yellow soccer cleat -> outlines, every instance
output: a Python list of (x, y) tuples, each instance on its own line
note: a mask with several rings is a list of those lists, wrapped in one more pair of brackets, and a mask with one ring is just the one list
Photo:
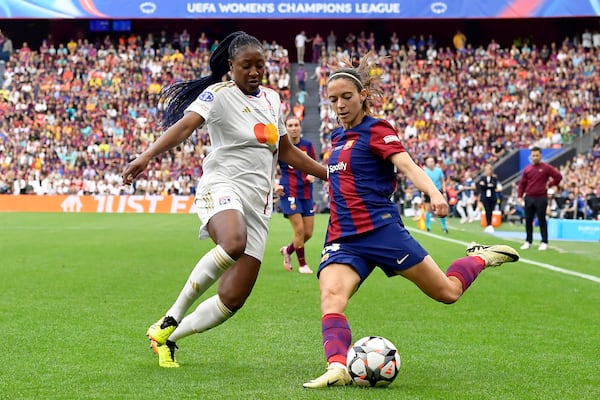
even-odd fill
[(168, 341), (165, 344), (156, 346), (156, 351), (158, 355), (159, 359), (159, 366), (165, 368), (176, 368), (180, 367), (179, 363), (175, 359), (175, 350), (178, 348), (174, 342)]
[(155, 351), (155, 347), (152, 343), (152, 341), (156, 342), (156, 345), (164, 345), (171, 334), (177, 328), (178, 324), (174, 318), (170, 316), (167, 316), (160, 319), (155, 323), (149, 327), (146, 334), (151, 342), (151, 346)]
[(492, 245), (488, 246), (475, 243), (471, 243), (466, 250), (467, 256), (480, 256), (485, 262), (487, 267), (496, 267), (508, 262), (515, 262), (519, 260), (519, 253), (511, 247), (506, 245)]
[(331, 386), (343, 386), (351, 384), (352, 380), (350, 376), (346, 367), (341, 364), (337, 364), (333, 364), (328, 366), (327, 371), (321, 376), (303, 384), (303, 387), (308, 388), (325, 388)]

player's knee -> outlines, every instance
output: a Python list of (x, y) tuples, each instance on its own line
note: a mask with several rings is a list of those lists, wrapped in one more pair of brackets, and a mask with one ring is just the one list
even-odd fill
[(244, 304), (250, 293), (248, 292), (237, 290), (219, 291), (219, 292), (219, 296), (222, 302), (231, 312), (235, 312), (243, 307)]
[(243, 255), (246, 247), (246, 235), (236, 234), (229, 237), (223, 240), (219, 243), (220, 245), (230, 257), (236, 260)]
[(307, 242), (312, 236), (312, 232), (304, 232), (304, 241)]
[(321, 307), (324, 314), (331, 313), (343, 313), (347, 305), (348, 299), (338, 293), (334, 290), (323, 288), (321, 290)]
[(454, 288), (443, 288), (438, 290), (435, 296), (435, 299), (440, 302), (446, 304), (452, 304), (456, 302), (460, 298), (462, 291), (455, 290)]

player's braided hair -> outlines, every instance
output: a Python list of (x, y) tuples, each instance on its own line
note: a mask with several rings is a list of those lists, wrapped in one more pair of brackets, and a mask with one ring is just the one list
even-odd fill
[(250, 46), (255, 46), (262, 49), (262, 44), (257, 38), (242, 31), (238, 31), (228, 35), (227, 37), (223, 39), (211, 55), (209, 63), (211, 74), (208, 76), (193, 80), (177, 82), (166, 87), (161, 92), (158, 101), (164, 105), (164, 113), (162, 121), (162, 127), (167, 128), (176, 122), (182, 117), (185, 110), (206, 88), (215, 83), (221, 82), (230, 69), (228, 61), (236, 56), (243, 47)]
[(328, 82), (338, 79), (345, 79), (353, 83), (359, 92), (366, 88), (367, 96), (362, 104), (362, 108), (366, 115), (371, 115), (371, 106), (376, 98), (381, 98), (383, 92), (379, 85), (380, 81), (379, 77), (371, 74), (371, 70), (378, 60), (375, 51), (371, 50), (363, 56), (355, 68), (351, 61), (344, 57), (338, 57), (338, 64), (329, 66), (332, 71), (329, 77)]

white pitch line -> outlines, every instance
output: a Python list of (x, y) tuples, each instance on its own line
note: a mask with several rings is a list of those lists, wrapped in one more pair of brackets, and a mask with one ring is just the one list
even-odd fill
[[(588, 280), (593, 282), (600, 283), (600, 277), (595, 276), (557, 267), (553, 265), (523, 258), (521, 257), (518, 261), (556, 272), (577, 277)], [(449, 242), (462, 245), (466, 247), (470, 243), (450, 238), (440, 235), (422, 231), (420, 229), (406, 228), (410, 230), (409, 231), (418, 233), (424, 235), (443, 240)]]

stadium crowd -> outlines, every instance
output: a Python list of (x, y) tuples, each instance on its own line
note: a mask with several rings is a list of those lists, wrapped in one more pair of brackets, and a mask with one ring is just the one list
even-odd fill
[[(8, 58), (0, 95), (0, 192), (18, 194), (118, 194), (131, 192), (153, 194), (192, 194), (197, 179), (202, 173), (202, 159), (211, 150), (207, 132), (201, 129), (184, 145), (156, 160), (145, 178), (139, 179), (131, 189), (122, 187), (120, 174), (127, 163), (148, 146), (161, 131), (158, 95), (163, 87), (178, 80), (187, 80), (208, 74), (210, 53), (218, 43), (201, 34), (192, 52), (187, 32), (170, 37), (164, 31), (156, 38), (150, 34), (144, 39), (134, 34), (114, 40), (109, 37), (93, 43), (83, 38), (55, 45), (50, 39), (44, 41), (39, 49), (31, 49), (26, 42)], [(263, 83), (278, 90), (284, 100), (284, 113), (289, 113), (289, 61), (286, 50), (274, 42), (264, 44), (269, 62)]]
[[(218, 43), (201, 33), (195, 41), (187, 31), (171, 34), (163, 31), (156, 35), (132, 35), (93, 41), (78, 39), (56, 44), (49, 36), (37, 50), (24, 43), (13, 51), (11, 41), (0, 93), (0, 193), (79, 194), (162, 193), (193, 194), (196, 178), (202, 174), (202, 159), (210, 150), (208, 135), (202, 128), (184, 145), (156, 160), (145, 178), (138, 180), (132, 189), (121, 187), (120, 173), (128, 162), (147, 147), (161, 131), (160, 120), (161, 105), (157, 103), (159, 90), (177, 80), (207, 75), (209, 56)], [(493, 40), (486, 46), (472, 47), (461, 32), (456, 33), (453, 47), (438, 47), (435, 38), (415, 35), (402, 44), (396, 32), (383, 43), (377, 43), (373, 34), (350, 34), (340, 41), (332, 31), (313, 42), (312, 55), (318, 66), (312, 77), (320, 82), (320, 96), (322, 161), (326, 163), (330, 146), (329, 135), (336, 122), (323, 89), (331, 68), (343, 56), (353, 62), (370, 50), (376, 53), (371, 73), (380, 77), (384, 92), (374, 108), (399, 131), (408, 150), (420, 164), (428, 154), (436, 156), (449, 181), (469, 170), (476, 175), (484, 163), (495, 162), (509, 150), (538, 145), (543, 148), (563, 146), (579, 135), (587, 134), (600, 120), (600, 35), (594, 32), (593, 40), (574, 38), (559, 44), (537, 46), (527, 41), (516, 42), (510, 48), (502, 48)], [(569, 204), (569, 196), (600, 195), (598, 172), (599, 145), (582, 155), (563, 167), (565, 179), (559, 194)], [(263, 83), (281, 92), (284, 115), (293, 112), (290, 102), (290, 63), (287, 50), (273, 41), (265, 44), (268, 64)]]
[[(371, 74), (380, 77), (383, 89), (381, 99), (376, 105), (376, 112), (397, 128), (408, 151), (422, 164), (427, 156), (434, 155), (445, 172), (448, 187), (454, 186), (451, 178), (464, 176), (466, 170), (477, 176), (485, 163), (494, 163), (511, 150), (537, 145), (543, 148), (559, 148), (569, 143), (576, 137), (587, 133), (600, 122), (600, 81), (597, 73), (600, 69), (600, 33), (587, 31), (579, 38), (565, 39), (563, 43), (538, 46), (527, 41), (516, 40), (510, 48), (502, 48), (493, 40), (486, 46), (472, 47), (460, 31), (453, 39), (454, 47), (437, 48), (435, 37), (411, 36), (405, 44), (393, 33), (388, 43), (377, 46), (370, 34), (348, 35), (341, 46), (322, 48), (320, 60), (314, 75), (319, 81), (321, 98), (321, 133), (322, 154), (326, 160), (331, 145), (329, 135), (335, 124), (335, 118), (323, 89), (332, 66), (342, 57), (353, 63), (369, 51), (374, 52)], [(584, 187), (596, 197), (600, 196), (600, 180), (596, 177), (598, 153), (597, 147), (586, 155), (580, 155), (577, 173), (567, 174), (562, 192), (566, 205), (573, 187)], [(597, 210), (587, 217), (597, 216)]]

